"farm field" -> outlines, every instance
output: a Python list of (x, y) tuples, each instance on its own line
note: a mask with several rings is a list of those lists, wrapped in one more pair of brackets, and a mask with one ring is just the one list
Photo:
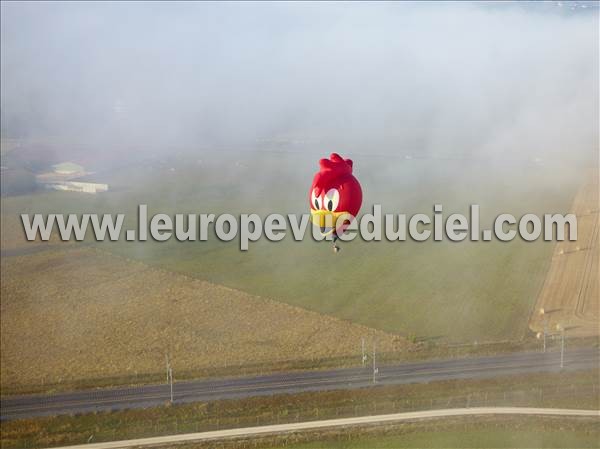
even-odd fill
[(382, 351), (398, 350), (404, 346), (403, 339), (363, 326), (170, 272), (89, 248), (73, 248), (68, 250), (51, 250), (25, 256), (2, 257), (1, 312), (1, 385), (3, 394), (42, 387), (46, 390), (71, 388), (79, 384), (92, 385), (164, 381), (165, 354), (169, 354), (176, 380), (193, 375), (228, 374), (239, 374), (239, 368), (272, 370), (275, 365), (282, 369), (303, 363), (310, 367), (311, 361), (341, 357), (360, 357), (361, 338), (374, 339)]
[[(593, 427), (595, 423), (589, 423), (587, 429), (572, 431), (545, 429), (519, 429), (497, 429), (492, 425), (482, 425), (468, 430), (420, 431), (415, 431), (395, 436), (384, 436), (368, 438), (359, 438), (348, 441), (327, 441), (327, 447), (331, 449), (358, 449), (367, 447), (375, 449), (416, 448), (424, 449), (429, 448), (494, 448), (526, 449), (533, 448), (596, 448), (600, 434)], [(280, 448), (305, 449), (319, 449), (324, 447), (322, 441), (317, 442), (280, 446)]]
[[(341, 253), (333, 254), (329, 244), (309, 239), (297, 243), (289, 236), (278, 244), (262, 240), (251, 244), (248, 252), (239, 251), (239, 241), (220, 242), (211, 234), (207, 242), (96, 242), (90, 237), (86, 243), (145, 264), (339, 318), (395, 334), (412, 335), (421, 340), (467, 343), (519, 339), (528, 333), (527, 321), (551, 260), (552, 242), (525, 242), (518, 239), (511, 242), (365, 242), (359, 239), (343, 244)], [(212, 158), (210, 153), (178, 155), (165, 160), (149, 160), (96, 175), (111, 186), (109, 193), (93, 196), (64, 192), (45, 192), (6, 198), (2, 202), (3, 226), (11, 232), (2, 245), (22, 247), (23, 234), (17, 219), (20, 213), (120, 212), (126, 214), (125, 229), (136, 229), (137, 204), (148, 204), (149, 213), (260, 213), (305, 213), (307, 190), (319, 156), (313, 154), (229, 151)], [(506, 162), (451, 158), (407, 159), (401, 156), (365, 156), (349, 153), (365, 192), (363, 212), (369, 211), (374, 203), (383, 205), (384, 213), (432, 213), (433, 203), (443, 203), (445, 213), (468, 212), (469, 204), (481, 205), (481, 228), (490, 227), (494, 217), (503, 211), (518, 216), (524, 213), (568, 212), (580, 183), (577, 167), (566, 167), (558, 161), (533, 162), (525, 159)]]
[[(600, 334), (600, 237), (600, 210), (598, 192), (598, 170), (591, 170), (587, 180), (580, 189), (573, 203), (572, 212), (578, 217), (578, 241), (557, 242), (547, 276), (531, 317), (530, 328), (537, 332), (544, 332), (544, 320), (548, 331), (555, 334), (558, 323), (564, 326), (569, 336), (591, 336)], [(539, 313), (540, 309), (544, 309), (545, 317)]]

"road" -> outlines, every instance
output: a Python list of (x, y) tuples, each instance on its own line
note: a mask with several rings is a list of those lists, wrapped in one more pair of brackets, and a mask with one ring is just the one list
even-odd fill
[[(285, 373), (259, 376), (179, 382), (174, 384), (174, 402), (179, 403), (239, 398), (255, 396), (339, 389), (351, 389), (372, 386), (373, 373), (370, 367), (331, 370)], [(539, 372), (560, 372), (560, 353), (525, 352), (491, 356), (414, 362), (380, 367), (376, 378), (379, 385), (418, 383), (455, 379), (471, 379)], [(166, 403), (170, 397), (170, 389), (167, 384), (124, 388), (102, 389), (55, 394), (3, 397), (0, 406), (1, 420), (50, 415), (69, 414), (156, 406)], [(596, 348), (569, 349), (565, 354), (565, 364), (563, 371), (598, 369), (600, 362), (600, 351)]]
[(480, 408), (461, 408), (399, 413), (395, 414), (368, 416), (272, 425), (175, 435), (119, 441), (86, 444), (53, 449), (116, 449), (147, 446), (171, 445), (175, 443), (193, 442), (231, 438), (247, 437), (317, 429), (377, 424), (438, 418), (464, 416), (503, 415), (571, 416), (600, 418), (600, 411), (592, 410), (559, 409), (545, 408), (496, 407), (484, 407)]

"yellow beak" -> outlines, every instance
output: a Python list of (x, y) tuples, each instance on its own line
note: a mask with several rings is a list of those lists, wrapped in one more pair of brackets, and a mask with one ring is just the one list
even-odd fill
[(325, 210), (315, 210), (311, 209), (311, 220), (315, 226), (320, 227), (322, 236), (325, 236), (329, 235), (335, 231), (336, 227), (336, 222), (338, 218), (343, 215), (348, 213), (344, 211), (340, 212), (332, 212)]

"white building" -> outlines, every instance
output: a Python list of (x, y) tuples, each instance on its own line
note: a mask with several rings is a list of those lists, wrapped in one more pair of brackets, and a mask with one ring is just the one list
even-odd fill
[(53, 182), (45, 183), (44, 186), (49, 189), (57, 190), (62, 191), (70, 191), (86, 193), (94, 193), (104, 192), (108, 191), (108, 185), (101, 183), (86, 182), (72, 181), (63, 181), (59, 182)]
[(54, 171), (38, 175), (36, 177), (37, 182), (48, 189), (63, 191), (71, 191), (85, 193), (96, 193), (108, 191), (108, 184), (93, 182), (82, 177), (89, 175), (82, 166), (71, 162), (64, 162), (53, 166)]

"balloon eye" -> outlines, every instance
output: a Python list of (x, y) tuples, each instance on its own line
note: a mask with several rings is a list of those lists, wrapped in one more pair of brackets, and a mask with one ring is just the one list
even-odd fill
[(319, 198), (316, 194), (316, 191), (313, 191), (311, 200), (311, 204), (315, 206), (313, 207), (317, 210), (319, 210), (321, 209), (321, 205), (322, 203), (320, 197)]
[(340, 198), (340, 197), (339, 193), (337, 189), (330, 189), (326, 194), (323, 199), (324, 204), (328, 211), (332, 212), (337, 210)]

